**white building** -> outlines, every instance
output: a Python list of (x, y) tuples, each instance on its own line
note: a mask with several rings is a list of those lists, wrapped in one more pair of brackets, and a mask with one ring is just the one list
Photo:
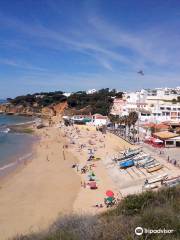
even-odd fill
[(110, 114), (111, 113), (113, 115), (117, 115), (121, 116), (123, 111), (123, 107), (126, 103), (126, 101), (120, 98), (114, 98), (113, 103), (111, 110)]
[(158, 89), (150, 90), (146, 90), (142, 89), (141, 91), (137, 92), (124, 93), (123, 98), (124, 99), (114, 99), (113, 105), (111, 110), (111, 114), (122, 116), (128, 115), (130, 112), (134, 111), (139, 112), (139, 117), (140, 121), (145, 122), (152, 122), (157, 123), (165, 121), (180, 121), (180, 103), (175, 103), (174, 105), (172, 99), (177, 99), (178, 96), (180, 96), (177, 92), (178, 92), (178, 88), (174, 89), (166, 88), (163, 89), (159, 88)]
[(95, 89), (89, 89), (91, 90), (87, 90), (86, 93), (89, 94), (93, 94), (97, 92), (97, 90)]
[(103, 116), (100, 114), (95, 114), (92, 116), (92, 120), (91, 124), (95, 126), (102, 126), (108, 124), (108, 117), (107, 116)]
[(158, 104), (154, 106), (149, 108), (149, 111), (146, 113), (141, 112), (140, 115), (140, 121), (147, 122), (152, 122), (157, 123), (167, 121), (172, 121), (176, 122), (180, 121), (180, 104)]
[(73, 93), (64, 92), (66, 93), (63, 93), (64, 96), (68, 97)]
[(127, 115), (131, 112), (134, 111), (138, 112), (139, 111), (146, 111), (148, 110), (146, 101), (147, 95), (148, 94), (146, 90), (142, 89), (141, 91), (137, 92), (133, 92), (124, 94), (123, 98), (125, 102), (124, 107), (123, 105), (123, 110), (121, 114), (123, 117), (123, 115)]
[(157, 103), (159, 104), (163, 104), (167, 102), (167, 101), (172, 102), (173, 99), (176, 99), (177, 101), (177, 97), (180, 96), (178, 92), (178, 90), (170, 88), (157, 88), (153, 90), (148, 90), (148, 94), (146, 100), (147, 105), (150, 106), (156, 105)]

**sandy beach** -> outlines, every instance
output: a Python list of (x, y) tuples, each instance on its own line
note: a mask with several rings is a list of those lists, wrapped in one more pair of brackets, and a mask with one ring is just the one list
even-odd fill
[[(54, 126), (36, 130), (36, 133), (41, 139), (34, 147), (33, 151), (35, 152), (34, 159), (23, 167), (12, 174), (5, 180), (1, 182), (0, 187), (0, 235), (2, 240), (20, 233), (24, 234), (33, 231), (37, 231), (45, 229), (56, 220), (60, 214), (77, 213), (83, 213), (94, 214), (106, 210), (105, 206), (100, 209), (94, 206), (97, 204), (103, 204), (106, 190), (111, 189), (120, 197), (120, 193), (116, 187), (108, 173), (103, 160), (108, 156), (130, 146), (127, 142), (109, 133), (104, 135), (93, 128), (83, 126), (73, 127), (67, 127), (61, 128)], [(97, 190), (91, 190), (90, 188), (81, 186), (86, 180), (86, 175), (80, 173), (77, 168), (72, 168), (72, 164), (78, 164), (79, 169), (87, 163), (88, 152), (91, 148), (101, 160), (94, 162), (94, 166), (91, 170), (95, 173), (97, 180)]]
[(73, 204), (80, 186), (80, 179), (74, 172), (71, 167), (74, 157), (71, 153), (65, 151), (66, 160), (63, 159), (62, 150), (64, 143), (57, 128), (38, 130), (37, 133), (41, 138), (41, 139), (38, 145), (34, 146), (35, 156), (33, 160), (25, 166), (17, 171), (1, 182), (0, 187), (0, 239), (6, 239), (18, 233), (26, 233), (30, 231), (35, 231), (45, 229), (50, 224), (55, 221), (59, 214), (64, 213), (68, 213), (72, 210)]
[[(91, 126), (80, 126), (75, 125), (66, 127), (56, 122), (52, 127), (46, 127), (35, 131), (40, 140), (33, 148), (34, 158), (9, 176), (5, 180), (0, 182), (0, 239), (5, 240), (17, 234), (25, 234), (32, 231), (34, 232), (46, 229), (61, 215), (72, 213), (93, 215), (107, 210), (104, 201), (107, 190), (111, 190), (115, 193), (115, 198), (120, 200), (128, 194), (142, 192), (142, 187), (146, 178), (150, 178), (157, 175), (157, 173), (148, 174), (145, 169), (137, 169), (135, 166), (130, 169), (124, 170), (119, 168), (112, 160), (119, 152), (126, 149), (135, 147), (119, 137), (108, 132), (104, 134)], [(179, 173), (177, 169), (158, 156), (155, 156), (165, 167), (158, 172), (158, 174), (168, 173), (169, 176), (175, 176)], [(89, 177), (93, 175), (98, 189), (91, 189)], [(88, 162), (89, 155), (94, 155), (95, 159)], [(84, 168), (88, 168), (85, 173), (80, 172)]]

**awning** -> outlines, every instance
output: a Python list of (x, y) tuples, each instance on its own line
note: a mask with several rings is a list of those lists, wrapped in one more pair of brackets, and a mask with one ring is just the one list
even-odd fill
[(153, 142), (156, 143), (163, 143), (163, 141), (159, 139), (154, 139)]

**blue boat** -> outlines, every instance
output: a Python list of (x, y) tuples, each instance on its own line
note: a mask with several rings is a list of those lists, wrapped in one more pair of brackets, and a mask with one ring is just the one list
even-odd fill
[(134, 161), (132, 160), (127, 160), (129, 161), (120, 162), (119, 164), (120, 168), (125, 169), (129, 167), (135, 166), (134, 165)]

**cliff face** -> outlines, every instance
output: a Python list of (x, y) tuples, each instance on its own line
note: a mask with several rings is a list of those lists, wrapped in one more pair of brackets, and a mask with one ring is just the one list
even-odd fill
[(0, 104), (0, 112), (5, 112), (6, 110), (6, 106), (2, 104)]
[(15, 114), (31, 116), (34, 115), (51, 116), (49, 117), (63, 115), (65, 109), (68, 107), (67, 102), (63, 102), (55, 105), (51, 105), (46, 107), (41, 108), (36, 106), (30, 107), (24, 107), (23, 105), (19, 105), (15, 106), (11, 104), (1, 104), (0, 107), (0, 112), (8, 114), (10, 114), (14, 115)]
[(0, 107), (0, 112), (2, 112), (8, 114), (19, 114), (32, 116), (34, 113), (34, 111), (32, 107), (25, 107), (21, 105), (15, 106), (11, 104), (1, 104)]
[(68, 107), (68, 106), (67, 102), (64, 102), (57, 104), (53, 106), (54, 111), (57, 116), (65, 114), (64, 113), (65, 109), (69, 108)]

